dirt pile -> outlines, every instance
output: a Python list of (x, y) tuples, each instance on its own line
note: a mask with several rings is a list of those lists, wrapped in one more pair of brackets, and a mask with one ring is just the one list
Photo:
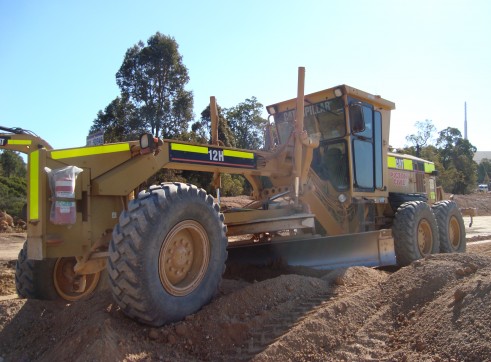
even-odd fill
[(320, 274), (301, 272), (277, 276), (268, 269), (254, 271), (254, 276), (228, 273), (216, 298), (201, 310), (183, 321), (159, 328), (152, 328), (139, 324), (124, 316), (113, 301), (109, 291), (104, 291), (86, 301), (71, 303), (16, 299), (0, 301), (0, 354), (6, 361), (27, 360), (51, 361), (56, 360), (102, 360), (227, 361), (252, 360), (257, 361), (394, 360), (398, 361), (423, 360), (486, 360), (491, 358), (491, 244), (471, 246), (469, 253), (436, 255), (396, 271), (353, 267)]
[(479, 192), (467, 195), (454, 195), (453, 199), (457, 204), (461, 208), (477, 208), (477, 215), (482, 216), (491, 216), (491, 192)]
[(0, 296), (6, 296), (11, 295), (16, 293), (14, 277), (15, 277), (15, 261), (0, 261)]
[[(14, 274), (16, 253), (7, 255), (2, 248), (7, 245), (21, 247), (26, 234), (12, 234), (0, 239), (0, 361), (51, 361), (56, 360), (85, 361), (138, 361), (151, 360), (174, 361), (324, 361), (328, 360), (401, 361), (478, 361), (491, 360), (491, 243), (469, 243), (467, 254), (446, 254), (432, 256), (404, 268), (380, 270), (358, 267), (321, 272), (303, 268), (228, 268), (218, 294), (207, 306), (180, 322), (157, 328), (142, 325), (126, 317), (115, 303), (109, 291), (105, 290), (82, 302), (72, 303), (18, 299), (12, 296), (15, 292)], [(481, 216), (491, 202), (489, 195), (480, 194), (475, 196), (466, 196), (467, 204), (455, 197), (460, 207), (478, 207)], [(239, 198), (227, 201), (238, 203), (235, 207), (243, 205), (248, 199)], [(480, 200), (489, 200), (482, 206), (474, 203)]]

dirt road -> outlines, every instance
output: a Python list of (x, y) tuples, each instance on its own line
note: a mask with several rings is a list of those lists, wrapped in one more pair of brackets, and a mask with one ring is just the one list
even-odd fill
[(22, 248), (23, 244), (26, 239), (26, 233), (0, 233), (0, 261), (18, 260), (17, 259), (19, 252)]
[[(125, 317), (113, 301), (109, 291), (105, 290), (86, 301), (73, 303), (15, 299), (0, 301), (0, 361), (48, 361), (59, 360), (82, 361), (144, 361), (151, 360), (174, 361), (327, 361), (359, 361), (480, 361), (491, 360), (491, 242), (469, 242), (467, 253), (435, 255), (400, 269), (381, 270), (356, 267), (319, 274), (299, 271), (292, 275), (286, 270), (271, 268), (227, 273), (217, 296), (211, 303), (183, 321), (159, 328), (150, 328)], [(491, 218), (477, 217), (468, 233), (469, 237), (491, 235)], [(5, 274), (0, 275), (0, 291), (13, 293), (13, 262), (3, 262)], [(25, 236), (14, 235), (9, 243), (15, 258)]]

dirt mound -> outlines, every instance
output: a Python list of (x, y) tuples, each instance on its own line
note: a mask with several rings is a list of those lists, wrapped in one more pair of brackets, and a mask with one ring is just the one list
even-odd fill
[(15, 261), (0, 261), (0, 296), (7, 296), (16, 293), (14, 281), (15, 273)]
[[(115, 303), (109, 291), (104, 290), (85, 301), (75, 303), (38, 301), (13, 298), (15, 261), (0, 261), (0, 361), (51, 361), (55, 360), (134, 361), (152, 360), (173, 361), (316, 361), (337, 360), (444, 361), (448, 360), (469, 361), (491, 360), (491, 243), (469, 243), (467, 254), (451, 254), (435, 255), (404, 268), (384, 270), (354, 267), (329, 271), (317, 271), (306, 268), (286, 268), (280, 265), (267, 268), (246, 268), (229, 265), (219, 292), (210, 304), (180, 322), (157, 328), (142, 325), (126, 317)], [(26, 235), (2, 234), (5, 244), (21, 245)], [(230, 200), (243, 204), (248, 199)]]
[(183, 321), (159, 328), (150, 328), (125, 317), (106, 290), (85, 301), (72, 303), (16, 299), (0, 301), (0, 356), (7, 360), (77, 360), (101, 360), (228, 361), (248, 360), (261, 361), (293, 360), (298, 361), (351, 360), (487, 360), (491, 355), (491, 245), (482, 245), (467, 254), (446, 254), (433, 256), (396, 271), (355, 267), (317, 274), (296, 270), (296, 274), (273, 276), (264, 271), (271, 279), (259, 280), (259, 269), (246, 281), (245, 275), (228, 273), (228, 279), (224, 279), (219, 293), (211, 303)]
[(454, 195), (453, 199), (457, 204), (461, 208), (477, 208), (477, 215), (482, 216), (491, 216), (491, 192), (483, 193), (484, 192), (480, 192), (467, 195)]

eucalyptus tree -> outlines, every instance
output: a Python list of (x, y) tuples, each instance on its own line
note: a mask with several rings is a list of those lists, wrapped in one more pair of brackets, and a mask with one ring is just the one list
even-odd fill
[(178, 45), (174, 38), (158, 32), (147, 40), (146, 44), (141, 41), (127, 50), (122, 64), (116, 75), (116, 80), (123, 96), (128, 98), (135, 105), (140, 122), (140, 127), (147, 129), (156, 136), (167, 138), (175, 138), (187, 130), (189, 122), (193, 117), (193, 92), (184, 89), (189, 80), (188, 70), (183, 63), (182, 58), (178, 50)]

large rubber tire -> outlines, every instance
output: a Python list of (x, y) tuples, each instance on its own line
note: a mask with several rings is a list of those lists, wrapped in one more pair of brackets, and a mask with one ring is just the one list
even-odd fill
[(400, 266), (404, 266), (408, 265), (414, 261), (425, 257), (431, 254), (439, 252), (440, 248), (439, 236), (437, 223), (435, 217), (428, 204), (422, 201), (411, 201), (402, 204), (396, 212), (392, 229), (394, 238), (396, 255), (397, 261)]
[[(87, 298), (101, 285), (100, 280), (101, 272), (83, 276), (76, 277), (73, 268), (76, 262), (75, 258), (65, 258), (38, 260), (31, 260), (27, 259), (27, 242), (25, 242), (19, 254), (16, 266), (15, 280), (17, 293), (20, 297), (31, 299), (52, 300), (62, 299), (69, 301), (75, 301)], [(78, 292), (73, 289), (74, 284), (78, 286), (82, 280), (86, 286), (83, 292)]]
[(461, 252), (465, 252), (466, 248), (466, 238), (465, 227), (462, 215), (456, 203), (450, 200), (446, 200), (435, 203), (432, 207), (432, 210), (435, 215), (438, 224), (440, 243), (440, 251), (444, 253)]
[(21, 297), (31, 299), (53, 300), (60, 299), (54, 285), (53, 274), (54, 266), (57, 261), (53, 259), (39, 260), (33, 260), (27, 259), (27, 241), (26, 241), (19, 253), (16, 268), (15, 279), (17, 294)]
[(219, 207), (205, 191), (192, 185), (180, 183), (166, 183), (159, 186), (153, 186), (147, 191), (139, 193), (138, 198), (129, 203), (128, 210), (122, 213), (118, 224), (113, 231), (113, 235), (109, 248), (109, 259), (108, 263), (109, 281), (114, 298), (124, 313), (142, 323), (157, 326), (180, 320), (186, 316), (195, 312), (210, 301), (217, 291), (225, 268), (227, 240), (223, 214), (219, 213)]

